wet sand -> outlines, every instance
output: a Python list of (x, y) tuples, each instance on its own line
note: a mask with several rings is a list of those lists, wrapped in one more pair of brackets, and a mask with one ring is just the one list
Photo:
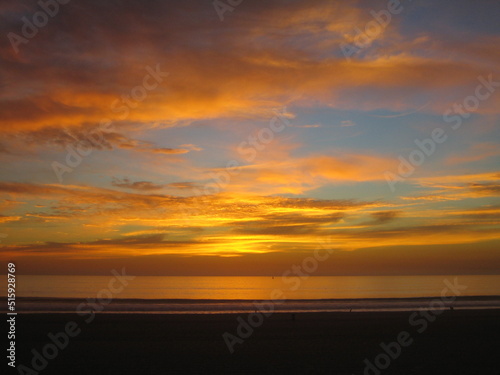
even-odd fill
[[(55, 358), (49, 361), (41, 374), (302, 374), (363, 374), (367, 358), (372, 364), (382, 352), (381, 341), (387, 344), (396, 340), (401, 331), (408, 332), (407, 341), (413, 340), (409, 346), (402, 347), (400, 356), (391, 360), (388, 368), (380, 374), (500, 374), (500, 310), (447, 310), (435, 318), (422, 333), (416, 331), (423, 328), (423, 321), (415, 320), (410, 325), (408, 312), (336, 313), (304, 313), (300, 314), (276, 313), (264, 320), (242, 344), (236, 344), (231, 355), (223, 338), (224, 331), (237, 336), (238, 316), (247, 321), (248, 314), (186, 315), (140, 314), (97, 314), (92, 322), (86, 323), (84, 318), (75, 314), (21, 314), (17, 316), (16, 365), (23, 364), (31, 368), (32, 348), (40, 351), (50, 341), (48, 334), (63, 331), (66, 324), (73, 320), (81, 331), (77, 336), (70, 338), (67, 347), (61, 350)], [(9, 374), (19, 373), (5, 364)], [(365, 374), (377, 374), (377, 369), (372, 368)], [(383, 357), (379, 357), (379, 364), (384, 365)]]
[[(16, 310), (26, 313), (71, 313), (78, 311), (93, 309), (107, 313), (121, 313), (125, 312), (146, 313), (175, 313), (184, 314), (207, 313), (251, 313), (256, 309), (255, 300), (182, 299), (114, 299), (108, 303), (98, 301), (92, 306), (92, 299), (36, 297), (17, 297), (16, 302)], [(257, 301), (258, 305), (271, 305), (272, 311), (285, 313), (292, 312), (302, 313), (313, 312), (364, 312), (391, 311), (415, 311), (421, 308), (428, 308), (435, 302), (435, 298), (425, 297), (418, 298), (377, 298), (355, 299), (329, 299), (311, 300)], [(500, 296), (461, 296), (449, 301), (441, 300), (446, 308), (452, 307), (457, 310), (473, 308), (482, 309), (500, 309)]]

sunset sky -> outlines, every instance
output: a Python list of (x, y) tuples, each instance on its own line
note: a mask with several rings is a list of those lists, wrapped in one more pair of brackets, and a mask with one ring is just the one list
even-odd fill
[(35, 0), (0, 3), (0, 241), (0, 261), (16, 261), (18, 274), (109, 274), (109, 269), (127, 267), (129, 273), (145, 275), (275, 275), (299, 263), (325, 241), (336, 251), (318, 267), (317, 275), (493, 274), (500, 272), (500, 4), (497, 0), (471, 1), (411, 1), (243, 0), (239, 5), (222, 7), (210, 1), (123, 1), (73, 0), (50, 9), (54, 16), (47, 16)]

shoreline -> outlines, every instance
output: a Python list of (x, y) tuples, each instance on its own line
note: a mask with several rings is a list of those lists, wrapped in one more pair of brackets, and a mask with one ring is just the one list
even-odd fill
[[(283, 301), (291, 302), (338, 302), (361, 301), (406, 301), (429, 300), (440, 298), (440, 296), (427, 296), (423, 297), (408, 297), (386, 298), (339, 298), (317, 299), (287, 299)], [(115, 301), (128, 302), (132, 302), (136, 301), (156, 303), (161, 302), (172, 302), (179, 303), (196, 302), (200, 303), (223, 302), (246, 302), (253, 301), (256, 299), (190, 299), (186, 298), (182, 299), (174, 299), (170, 298), (160, 299), (156, 298), (152, 299), (144, 298), (114, 298)], [(23, 296), (16, 296), (17, 300), (33, 301), (33, 302), (46, 300), (57, 301), (80, 301), (84, 298), (58, 297), (35, 297), (31, 296), (27, 297)], [(479, 295), (477, 296), (456, 296), (456, 300), (500, 300), (500, 295)], [(8, 297), (4, 296), (0, 296), (0, 301), (6, 301)], [(260, 301), (273, 301), (268, 299), (257, 300)]]
[[(334, 299), (312, 300), (258, 300), (186, 300), (156, 299), (152, 300), (142, 299), (124, 299), (102, 300), (94, 298), (84, 299), (68, 298), (24, 297), (16, 297), (16, 312), (20, 314), (65, 313), (92, 311), (102, 314), (128, 314), (132, 313), (151, 314), (243, 314), (263, 310), (271, 310), (276, 313), (377, 312), (408, 312), (430, 308), (439, 300), (436, 298), (404, 298), (390, 299), (384, 298), (362, 299)], [(500, 309), (500, 296), (481, 296), (475, 297), (467, 296), (459, 297), (453, 300), (440, 302), (442, 310), (493, 310)], [(1, 313), (7, 313), (7, 304), (5, 303)]]

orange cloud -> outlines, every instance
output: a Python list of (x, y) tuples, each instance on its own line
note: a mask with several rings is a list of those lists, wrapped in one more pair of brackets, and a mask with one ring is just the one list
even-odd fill
[[(450, 105), (449, 99), (443, 97), (442, 92), (461, 90), (466, 94), (474, 88), (476, 76), (487, 74), (482, 66), (465, 59), (451, 61), (445, 56), (424, 57), (409, 53), (401, 53), (400, 41), (391, 40), (399, 21), (390, 24), (391, 32), (380, 39), (394, 48), (392, 52), (384, 43), (380, 53), (368, 59), (359, 59), (348, 62), (340, 53), (339, 44), (354, 27), (363, 27), (372, 17), (367, 10), (347, 4), (318, 1), (314, 7), (306, 2), (282, 7), (269, 5), (248, 7), (246, 11), (252, 13), (260, 21), (258, 25), (244, 22), (238, 25), (238, 33), (232, 33), (230, 24), (219, 24), (227, 31), (223, 33), (215, 26), (216, 39), (197, 32), (207, 29), (207, 20), (190, 31), (176, 13), (179, 9), (169, 7), (167, 12), (158, 4), (150, 9), (141, 8), (140, 12), (149, 12), (152, 23), (139, 26), (133, 37), (124, 32), (122, 23), (116, 21), (117, 29), (101, 28), (99, 35), (89, 33), (80, 13), (71, 14), (69, 36), (78, 45), (88, 44), (90, 50), (74, 51), (62, 61), (43, 57), (60, 48), (48, 35), (30, 44), (22, 56), (25, 62), (13, 61), (4, 62), (2, 68), (12, 78), (0, 103), (3, 133), (52, 127), (71, 127), (99, 123), (105, 118), (117, 123), (124, 120), (147, 127), (157, 124), (168, 126), (192, 120), (262, 115), (271, 109), (286, 104), (305, 106), (320, 105), (343, 109), (371, 110), (383, 108), (399, 111), (415, 108), (415, 97), (434, 92), (436, 97), (428, 109), (440, 113)], [(146, 67), (158, 65), (169, 75), (141, 101), (133, 100), (127, 110), (120, 109), (124, 96), (131, 97), (134, 88), (143, 84)], [(102, 12), (92, 20), (97, 24), (107, 24), (131, 14), (129, 7), (102, 6)], [(498, 99), (494, 98), (478, 110), (498, 113)], [(460, 51), (466, 56), (473, 56), (479, 48), (469, 44)], [(490, 37), (477, 36), (475, 42), (485, 45), (495, 45)], [(136, 55), (127, 53), (138, 48), (144, 52), (140, 56), (150, 56), (140, 64)], [(267, 38), (269, 45), (254, 46), (252, 42), (258, 37)], [(211, 49), (200, 49), (194, 39), (206, 44), (209, 37)], [(420, 38), (421, 47), (432, 46), (433, 40)], [(499, 56), (488, 52), (489, 60), (498, 66)], [(330, 54), (323, 57), (325, 39), (329, 42)], [(119, 54), (108, 53), (108, 43), (112, 43)], [(170, 49), (162, 48), (167, 40), (172, 44)], [(269, 31), (281, 29), (279, 36)], [(306, 44), (300, 42), (304, 38), (310, 41)], [(48, 53), (36, 55), (45, 49)]]

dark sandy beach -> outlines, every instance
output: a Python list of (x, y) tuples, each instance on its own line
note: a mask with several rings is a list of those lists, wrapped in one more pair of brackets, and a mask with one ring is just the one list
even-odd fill
[[(500, 310), (456, 310), (442, 312), (421, 334), (416, 331), (423, 326), (409, 324), (410, 313), (312, 313), (296, 314), (294, 321), (291, 314), (275, 314), (266, 319), (243, 344), (236, 344), (234, 354), (230, 353), (222, 337), (226, 331), (236, 335), (238, 316), (246, 319), (248, 315), (181, 315), (99, 314), (91, 323), (85, 323), (82, 317), (72, 314), (22, 314), (17, 316), (16, 365), (23, 364), (31, 368), (32, 348), (40, 351), (49, 342), (48, 333), (62, 332), (67, 322), (74, 321), (82, 332), (71, 338), (66, 348), (59, 351), (57, 357), (49, 361), (41, 374), (308, 374), (363, 374), (367, 357), (371, 362), (383, 351), (380, 344), (395, 341), (401, 331), (406, 331), (413, 341), (408, 347), (402, 347), (400, 356), (391, 360), (389, 367), (379, 373), (388, 374), (500, 374)], [(4, 364), (10, 375), (18, 372)], [(373, 369), (366, 374), (377, 374)]]

